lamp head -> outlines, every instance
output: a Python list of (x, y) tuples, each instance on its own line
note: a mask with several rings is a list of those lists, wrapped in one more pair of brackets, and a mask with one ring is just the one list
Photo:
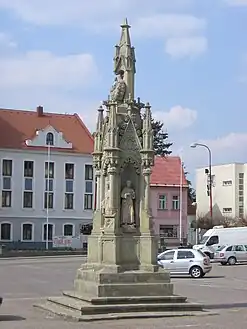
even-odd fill
[(197, 147), (197, 143), (193, 143), (189, 146), (192, 148), (196, 148)]

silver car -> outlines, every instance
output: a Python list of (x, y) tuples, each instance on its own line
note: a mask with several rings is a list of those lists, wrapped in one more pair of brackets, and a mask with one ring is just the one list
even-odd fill
[(216, 250), (215, 254), (214, 255), (214, 260), (215, 262), (219, 262), (223, 265), (227, 265), (227, 264), (231, 265), (235, 265), (236, 263), (247, 262), (247, 245), (230, 245), (226, 246), (222, 246)]
[(158, 265), (162, 266), (163, 268), (167, 270), (172, 274), (185, 274), (190, 275), (194, 278), (199, 278), (203, 277), (206, 273), (210, 272), (212, 268), (209, 257), (199, 250), (187, 249), (174, 249), (172, 250), (168, 250), (158, 255), (157, 259)]

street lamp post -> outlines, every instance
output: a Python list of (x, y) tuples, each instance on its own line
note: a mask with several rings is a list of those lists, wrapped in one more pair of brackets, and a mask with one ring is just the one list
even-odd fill
[(47, 193), (46, 196), (46, 250), (50, 249), (49, 248), (49, 207), (50, 183), (50, 143), (48, 143), (47, 148), (47, 170), (46, 193)]
[(209, 158), (209, 191), (209, 195), (210, 201), (209, 205), (210, 209), (210, 213), (211, 221), (213, 218), (213, 212), (212, 195), (212, 154), (211, 150), (206, 144), (198, 143), (194, 143), (190, 145), (192, 146), (190, 147), (194, 148), (199, 147), (203, 147), (207, 149)]

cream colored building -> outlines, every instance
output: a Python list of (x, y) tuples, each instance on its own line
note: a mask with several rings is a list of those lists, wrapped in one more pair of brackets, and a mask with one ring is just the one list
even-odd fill
[[(234, 163), (230, 164), (212, 166), (212, 195), (213, 215), (216, 216), (221, 215), (224, 217), (243, 217), (247, 215), (247, 203), (246, 197), (247, 183), (246, 179), (247, 173), (247, 164)], [(209, 178), (205, 171), (208, 167), (202, 168), (196, 170), (196, 189), (197, 211), (197, 217), (209, 214), (210, 206), (209, 208), (210, 200), (207, 191), (207, 186), (209, 182)]]

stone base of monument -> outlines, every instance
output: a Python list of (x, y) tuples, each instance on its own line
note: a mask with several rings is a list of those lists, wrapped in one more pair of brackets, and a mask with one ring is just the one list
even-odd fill
[(169, 273), (164, 271), (152, 272), (131, 271), (120, 273), (106, 273), (105, 270), (99, 271), (86, 270), (79, 269), (77, 275), (75, 282), (75, 291), (71, 292), (64, 292), (62, 297), (54, 297), (48, 298), (44, 304), (34, 305), (34, 306), (53, 314), (58, 315), (67, 319), (79, 321), (92, 321), (116, 319), (137, 318), (147, 318), (164, 317), (181, 316), (208, 315), (209, 313), (204, 311), (202, 305), (195, 303), (188, 303), (186, 297), (173, 295), (173, 284), (170, 283)]

